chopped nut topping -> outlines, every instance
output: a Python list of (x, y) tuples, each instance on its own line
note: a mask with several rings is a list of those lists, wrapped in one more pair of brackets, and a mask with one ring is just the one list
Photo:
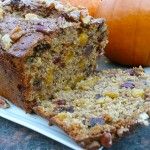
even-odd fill
[(76, 10), (73, 10), (75, 11), (71, 11), (69, 14), (69, 17), (75, 21), (78, 21), (80, 18), (80, 12)]
[(10, 34), (10, 38), (14, 41), (16, 41), (22, 37), (23, 34), (24, 36), (25, 32), (21, 29), (22, 28), (18, 26), (16, 27), (12, 30)]
[(8, 50), (11, 46), (12, 45), (12, 41), (9, 34), (5, 34), (1, 39), (2, 41), (3, 47), (4, 45), (4, 50)]
[[(71, 26), (73, 24), (70, 22), (68, 22), (64, 19), (66, 18), (59, 17), (57, 23), (60, 28), (65, 28)], [(62, 21), (59, 21), (60, 20)]]
[(82, 23), (84, 23), (86, 25), (90, 23), (91, 19), (91, 17), (90, 16), (82, 17), (81, 15), (81, 19)]
[(83, 9), (85, 10), (82, 10), (80, 14), (80, 18), (81, 22), (85, 25), (87, 25), (91, 22), (91, 18), (93, 17), (89, 16), (87, 9)]
[(25, 15), (25, 20), (38, 20), (39, 19), (38, 15), (31, 13), (29, 13)]
[(39, 0), (39, 2), (47, 4), (51, 3), (50, 2), (49, 0)]

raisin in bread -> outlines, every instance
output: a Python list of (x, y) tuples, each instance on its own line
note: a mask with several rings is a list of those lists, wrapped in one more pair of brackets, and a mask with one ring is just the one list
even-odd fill
[(10, 100), (17, 105), (29, 112), (32, 112), (32, 107), (36, 104), (36, 100), (40, 101), (51, 99), (54, 93), (61, 90), (72, 89), (75, 87), (77, 82), (84, 79), (95, 71), (96, 65), (96, 58), (103, 50), (107, 42), (107, 36), (106, 27), (104, 19), (95, 19), (88, 15), (87, 9), (81, 8), (77, 8), (70, 6), (61, 4), (61, 2), (54, 0), (4, 0), (0, 2), (0, 95)]
[(48, 119), (52, 123), (57, 125), (69, 134), (70, 137), (72, 138), (83, 147), (87, 149), (98, 149), (100, 146), (109, 147), (112, 145), (112, 141), (120, 137), (125, 133), (130, 131), (133, 126), (139, 123), (143, 123), (147, 125), (149, 123), (145, 120), (148, 119), (150, 114), (150, 75), (145, 74), (142, 68), (135, 68), (133, 69), (124, 71), (119, 69), (101, 71), (101, 72), (89, 77), (85, 80), (78, 83), (75, 90), (61, 91), (55, 93), (54, 98), (51, 102), (49, 101), (43, 101), (42, 104), (39, 100), (38, 106), (34, 108), (36, 113)]

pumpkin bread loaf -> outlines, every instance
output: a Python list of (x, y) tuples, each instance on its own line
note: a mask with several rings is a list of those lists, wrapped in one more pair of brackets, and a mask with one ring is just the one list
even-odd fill
[(112, 145), (112, 141), (120, 137), (125, 133), (130, 131), (133, 126), (139, 123), (144, 123), (146, 126), (148, 123), (147, 119), (149, 118), (150, 112), (150, 75), (145, 74), (142, 68), (133, 68), (135, 69), (127, 70), (123, 71), (119, 69), (109, 70), (105, 70), (98, 73), (94, 75), (89, 77), (85, 80), (80, 81), (77, 85), (75, 90), (61, 91), (54, 94), (54, 98), (51, 102), (47, 101), (39, 102), (38, 106), (34, 108), (37, 113), (42, 116), (50, 120), (49, 122), (57, 125), (69, 134), (70, 137), (72, 138), (83, 147), (87, 149), (98, 149), (100, 146), (109, 147)]
[(0, 95), (10, 100), (18, 106), (23, 108), (28, 112), (32, 112), (32, 107), (39, 101), (49, 100), (53, 97), (54, 93), (63, 90), (74, 89), (77, 82), (84, 79), (95, 71), (96, 67), (96, 58), (103, 50), (107, 42), (107, 36), (106, 27), (104, 19), (95, 19), (88, 15), (87, 9), (82, 8), (78, 8), (62, 4), (58, 1), (54, 0), (46, 1), (48, 0), (4, 0), (0, 2)]

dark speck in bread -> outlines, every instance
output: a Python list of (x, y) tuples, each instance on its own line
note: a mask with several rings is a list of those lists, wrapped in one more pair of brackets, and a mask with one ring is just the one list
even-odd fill
[(85, 50), (84, 54), (87, 56), (91, 55), (89, 54), (92, 53), (93, 47), (93, 46), (94, 45), (87, 45), (85, 49)]
[(40, 79), (35, 79), (33, 83), (33, 86), (34, 90), (38, 90), (37, 91), (41, 90), (42, 86), (42, 80)]
[(95, 97), (95, 99), (98, 99), (102, 97), (102, 95), (100, 94), (96, 94)]
[(101, 117), (97, 118), (90, 118), (89, 125), (90, 123), (90, 127), (92, 127), (96, 125), (104, 125), (105, 124), (105, 120)]
[(124, 86), (124, 88), (128, 88), (132, 89), (135, 88), (135, 84), (133, 82), (127, 81), (121, 85), (122, 89)]
[(64, 112), (65, 111), (71, 113), (75, 112), (74, 111), (74, 107), (73, 106), (70, 106), (66, 107), (60, 107), (60, 112)]
[(66, 105), (66, 101), (64, 100), (57, 100), (53, 103), (56, 103), (58, 105)]

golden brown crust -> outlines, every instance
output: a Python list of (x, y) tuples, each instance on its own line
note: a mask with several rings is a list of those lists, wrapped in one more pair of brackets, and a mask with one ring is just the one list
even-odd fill
[[(136, 128), (138, 124), (140, 124), (137, 120), (131, 119), (121, 120), (113, 124), (114, 127), (112, 128), (110, 132), (106, 132), (102, 129), (100, 130), (96, 130), (100, 128), (98, 128), (95, 130), (96, 134), (90, 135), (89, 136), (85, 138), (81, 138), (82, 134), (82, 130), (80, 130), (80, 126), (79, 126), (75, 124), (73, 126), (69, 127), (68, 127), (59, 119), (56, 118), (58, 117), (52, 117), (50, 120), (50, 124), (52, 123), (56, 125), (62, 129), (74, 140), (82, 147), (88, 150), (96, 150), (100, 148), (102, 146), (107, 147), (105, 148), (109, 148), (112, 146), (112, 142), (118, 141), (117, 140), (117, 139), (124, 136), (128, 133), (130, 133)], [(148, 113), (149, 108), (145, 108), (145, 111)], [(121, 128), (123, 127), (128, 127), (126, 128)]]
[(49, 119), (55, 115), (57, 114), (53, 112), (46, 112), (44, 108), (43, 110), (43, 108), (39, 106), (40, 107), (36, 106), (38, 107), (34, 106), (33, 109), (36, 114), (44, 118), (49, 120)]
[(38, 44), (39, 41), (43, 39), (44, 36), (40, 33), (33, 33), (33, 34), (21, 38), (18, 42), (13, 45), (9, 51), (10, 52), (6, 52), (2, 50), (0, 52), (0, 76), (2, 77), (0, 81), (1, 81), (0, 88), (0, 95), (10, 100), (15, 104), (20, 107), (24, 109), (28, 112), (31, 112), (32, 110), (32, 106), (33, 106), (35, 102), (30, 102), (28, 101), (31, 89), (29, 82), (30, 79), (25, 74), (24, 66), (25, 60), (25, 59), (27, 56), (32, 54), (34, 46)]
[[(24, 107), (28, 107), (26, 106), (28, 105), (24, 106), (25, 95), (27, 95), (28, 87), (24, 86), (27, 85), (23, 83), (23, 76), (21, 75), (19, 70), (12, 65), (14, 65), (11, 61), (3, 59), (4, 58), (0, 57), (0, 74), (1, 80), (0, 91), (0, 95), (5, 97), (6, 98), (10, 100), (15, 104), (25, 109)], [(28, 108), (27, 111), (30, 111)]]
[[(80, 145), (85, 148), (89, 150), (91, 150), (91, 145), (96, 142), (97, 143), (99, 144), (98, 148), (97, 145), (93, 147), (92, 148), (94, 150), (96, 150), (101, 147), (99, 146), (103, 146), (107, 148), (108, 148), (112, 146), (112, 141), (115, 141), (117, 137), (122, 137), (130, 130), (122, 131), (122, 132), (120, 136), (118, 136), (118, 131), (121, 127), (122, 126), (129, 126), (127, 127), (131, 130), (136, 126), (138, 122), (133, 120), (123, 120), (119, 122), (116, 122), (116, 124), (114, 124), (114, 128), (109, 132), (105, 132), (104, 130), (98, 130), (99, 128), (95, 129), (97, 130), (95, 135), (89, 135), (89, 136), (85, 138), (81, 138), (82, 132), (81, 134), (80, 126), (76, 125), (73, 126), (68, 128), (61, 120), (57, 119), (57, 117), (54, 117), (50, 119), (50, 123), (53, 123), (58, 126), (62, 129), (73, 139)], [(81, 136), (78, 136), (79, 135)]]

